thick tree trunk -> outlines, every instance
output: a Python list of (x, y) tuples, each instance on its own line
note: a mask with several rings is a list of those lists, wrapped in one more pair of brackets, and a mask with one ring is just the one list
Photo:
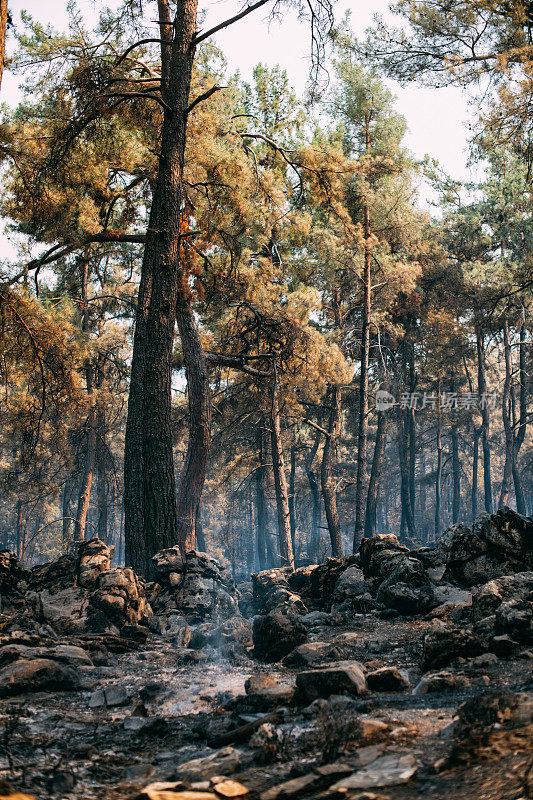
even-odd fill
[(388, 417), (385, 411), (378, 411), (376, 437), (367, 497), (365, 520), (365, 529), (364, 533), (365, 537), (371, 537), (376, 535), (377, 519), (377, 503), (387, 437)]
[(491, 475), (491, 459), (489, 435), (490, 435), (490, 420), (485, 371), (485, 366), (482, 335), (478, 327), (476, 330), (476, 341), (478, 368), (478, 392), (480, 403), (482, 422), (482, 441), (483, 463), (484, 487), (484, 500), (485, 510), (488, 514), (493, 512), (493, 505)]
[[(180, 302), (178, 323), (194, 341), (195, 337), (187, 277), (180, 266), (180, 226), (183, 194), (182, 185), (187, 119), (197, 15), (197, 0), (185, 0), (177, 4), (175, 21), (171, 21), (168, 0), (159, 0), (158, 4), (162, 45), (162, 97), (165, 104), (160, 150), (159, 166), (150, 214), (143, 260), (135, 329), (126, 435), (124, 472), (125, 486), (126, 562), (142, 574), (149, 573), (151, 556), (159, 549), (177, 543), (183, 548), (194, 536), (194, 519), (203, 481), (206, 457), (200, 450), (206, 432), (190, 430), (188, 457), (181, 481), (192, 480), (192, 485), (181, 488), (177, 504), (171, 430), (171, 366), (178, 298)], [(189, 356), (187, 342), (182, 345), (189, 380), (196, 381), (191, 371), (202, 366), (198, 351)], [(200, 464), (191, 464), (191, 452), (200, 457)], [(188, 394), (195, 397), (196, 385)], [(203, 374), (198, 381), (203, 385)]]
[(278, 529), (280, 556), (282, 565), (294, 569), (294, 559), (291, 536), (289, 501), (281, 434), (281, 423), (276, 384), (274, 384), (272, 391), (271, 429), (272, 456), (278, 519)]
[(329, 402), (331, 407), (329, 417), (327, 430), (328, 434), (325, 439), (321, 468), (321, 485), (326, 517), (331, 544), (332, 556), (338, 558), (343, 557), (343, 549), (339, 517), (337, 506), (335, 481), (332, 473), (333, 459), (336, 451), (341, 419), (341, 389), (333, 386), (328, 394)]

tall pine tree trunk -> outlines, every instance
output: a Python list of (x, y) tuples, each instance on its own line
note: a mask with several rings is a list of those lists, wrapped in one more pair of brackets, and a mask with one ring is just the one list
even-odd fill
[(481, 332), (479, 328), (476, 329), (476, 341), (478, 368), (478, 392), (480, 403), (482, 422), (482, 441), (483, 463), (484, 487), (484, 500), (485, 510), (488, 514), (493, 512), (493, 504), (491, 474), (491, 459), (489, 435), (490, 435), (490, 420), (485, 371), (485, 364), (483, 348), (483, 341)]
[(272, 456), (278, 519), (279, 548), (282, 565), (294, 569), (294, 559), (291, 536), (289, 501), (281, 434), (281, 425), (277, 386), (275, 381), (272, 391), (271, 430)]
[(407, 533), (412, 540), (416, 540), (416, 530), (411, 508), (411, 502), (409, 484), (409, 478), (410, 472), (409, 468), (408, 447), (408, 434), (409, 422), (405, 413), (400, 410), (399, 414), (398, 431), (398, 446), (400, 473), (400, 492), (402, 511), (401, 537), (404, 538)]
[(474, 427), (473, 452), (473, 460), (472, 483), (471, 499), (472, 521), (475, 521), (478, 511), (478, 480), (479, 458), (479, 441), (481, 434), (481, 428)]
[(98, 482), (98, 515), (97, 530), (98, 538), (107, 543), (108, 537), (108, 477), (107, 473), (108, 461), (108, 456), (106, 444), (106, 431), (105, 410), (100, 404), (97, 410), (97, 460)]
[(296, 517), (295, 494), (296, 453), (296, 448), (293, 444), (291, 448), (291, 463), (289, 479), (289, 504), (290, 520), (291, 538), (294, 557), (296, 560), (297, 556), (296, 527)]
[(388, 417), (385, 411), (378, 411), (376, 437), (367, 497), (365, 520), (365, 529), (364, 533), (365, 537), (376, 536), (377, 518), (377, 503), (385, 450), (387, 434), (388, 421)]
[(515, 491), (516, 505), (518, 513), (526, 515), (526, 507), (518, 463), (519, 453), (525, 438), (527, 423), (527, 380), (526, 357), (526, 328), (525, 307), (522, 302), (520, 329), (519, 350), (519, 413), (518, 430), (515, 437), (513, 449), (513, 456), (512, 471)]
[(503, 325), (504, 351), (505, 377), (502, 398), (502, 417), (505, 440), (505, 456), (504, 469), (500, 494), (498, 507), (500, 508), (508, 504), (514, 454), (514, 437), (511, 418), (511, 394), (512, 364), (511, 349), (509, 333), (509, 324), (506, 316)]
[[(168, 0), (158, 0), (162, 56), (161, 93), (165, 106), (161, 137), (158, 173), (151, 207), (142, 267), (135, 326), (124, 462), (126, 562), (141, 573), (148, 574), (152, 555), (158, 550), (176, 543), (185, 548), (187, 541), (193, 540), (196, 509), (200, 495), (207, 456), (200, 450), (205, 437), (205, 429), (198, 436), (191, 428), (188, 455), (181, 481), (192, 480), (193, 485), (181, 487), (177, 508), (171, 427), (171, 365), (178, 300), (180, 304), (178, 323), (185, 333), (183, 352), (189, 380), (195, 380), (193, 373), (197, 366), (202, 371), (201, 345), (192, 310), (187, 277), (180, 264), (180, 226), (183, 195), (182, 185), (187, 121), (197, 15), (197, 0), (184, 0), (176, 5), (176, 17), (171, 20)], [(196, 350), (190, 356), (187, 351), (191, 340)], [(197, 399), (195, 386), (188, 396)], [(199, 375), (199, 383), (205, 385), (203, 375)], [(195, 411), (204, 420), (205, 413)], [(193, 457), (199, 458), (199, 463), (193, 463)]]
[[(358, 444), (355, 501), (355, 523), (353, 543), (353, 553), (358, 552), (360, 542), (364, 532), (365, 514), (368, 424), (368, 410), (369, 388), (368, 372), (369, 366), (371, 290), (371, 230), (370, 207), (368, 197), (363, 200), (364, 261), (363, 276), (363, 289), (360, 374), (359, 394)], [(366, 111), (365, 116), (365, 137), (366, 153), (370, 148), (370, 112)]]
[(437, 459), (437, 465), (435, 477), (435, 509), (434, 530), (435, 540), (437, 540), (440, 534), (441, 514), (442, 479), (443, 457), (442, 432), (441, 397), (441, 378), (438, 379), (437, 402), (437, 424), (436, 437)]
[[(321, 510), (321, 501), (319, 488), (316, 474), (313, 468), (313, 463), (317, 453), (321, 437), (321, 433), (319, 429), (315, 433), (315, 439), (312, 447), (306, 462), (306, 471), (311, 493), (312, 501), (311, 535), (309, 544), (308, 555), (312, 562), (318, 561), (318, 555), (320, 540)], [(319, 419), (321, 422), (321, 415)]]
[(321, 485), (326, 517), (331, 544), (332, 556), (339, 558), (343, 556), (343, 549), (339, 517), (337, 505), (335, 481), (332, 473), (333, 459), (336, 450), (341, 418), (341, 387), (332, 387), (329, 393), (329, 402), (331, 407), (328, 421), (327, 434), (324, 445), (321, 469)]
[(177, 502), (176, 542), (182, 547), (193, 549), (195, 545), (195, 519), (205, 479), (210, 448), (211, 426), (211, 396), (207, 364), (202, 347), (199, 330), (190, 304), (180, 304), (177, 309), (177, 317), (187, 378), (189, 411), (189, 435), (187, 452), (181, 476)]
[(267, 553), (268, 517), (266, 505), (266, 493), (265, 489), (266, 477), (266, 472), (264, 446), (264, 433), (262, 429), (263, 419), (256, 429), (256, 445), (259, 464), (255, 471), (255, 494), (256, 512), (255, 514), (256, 526), (257, 548), (259, 567), (261, 571), (271, 566), (268, 562)]

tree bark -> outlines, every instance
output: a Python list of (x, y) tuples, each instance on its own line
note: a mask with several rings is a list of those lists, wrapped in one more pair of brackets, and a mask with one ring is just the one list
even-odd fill
[(512, 471), (515, 491), (516, 505), (517, 512), (524, 515), (526, 514), (526, 507), (518, 463), (519, 453), (525, 438), (527, 423), (527, 375), (526, 360), (527, 356), (526, 351), (526, 328), (525, 307), (522, 302), (520, 329), (519, 350), (519, 413), (518, 430), (515, 436), (513, 448), (513, 458)]
[[(75, 541), (81, 541), (85, 539), (85, 532), (95, 466), (97, 437), (97, 391), (95, 383), (95, 366), (92, 360), (88, 360), (85, 366), (86, 388), (89, 404), (89, 409), (86, 422), (86, 443), (85, 460), (79, 488), (79, 493), (74, 532)], [(83, 332), (89, 332), (88, 287), (88, 261), (84, 258), (81, 263), (81, 315), (82, 319), (81, 328)]]
[(341, 389), (335, 386), (331, 388), (328, 397), (330, 405), (330, 411), (327, 430), (328, 434), (325, 439), (321, 468), (321, 485), (326, 517), (331, 544), (332, 556), (338, 558), (343, 557), (343, 548), (337, 504), (335, 481), (332, 473), (333, 461), (336, 451), (341, 419)]
[(3, 71), (5, 56), (5, 48), (7, 27), (8, 15), (7, 0), (0, 0), (0, 87), (2, 82)]
[(62, 541), (64, 547), (68, 547), (71, 543), (72, 517), (71, 508), (73, 489), (73, 476), (70, 476), (64, 483), (62, 495)]
[(476, 341), (478, 368), (478, 393), (480, 401), (482, 424), (482, 441), (483, 463), (484, 485), (484, 501), (486, 513), (493, 513), (493, 505), (491, 475), (491, 459), (489, 435), (490, 435), (490, 417), (488, 403), (486, 378), (485, 373), (485, 365), (482, 334), (478, 327), (476, 330)]
[(291, 539), (294, 558), (297, 559), (296, 532), (296, 519), (295, 496), (295, 484), (296, 462), (296, 448), (293, 444), (291, 448), (291, 464), (289, 476), (289, 503), (290, 521)]
[(510, 484), (512, 476), (512, 467), (514, 455), (514, 437), (511, 416), (511, 394), (512, 364), (511, 347), (509, 333), (509, 324), (506, 316), (503, 323), (505, 376), (502, 400), (502, 417), (505, 439), (505, 458), (503, 475), (498, 507), (500, 508), (508, 504)]
[(377, 416), (377, 423), (376, 438), (368, 490), (366, 507), (365, 522), (365, 529), (364, 533), (365, 537), (371, 537), (376, 535), (377, 519), (377, 503), (381, 476), (384, 458), (387, 435), (388, 419), (386, 412), (382, 411), (378, 411)]
[(479, 441), (481, 434), (481, 428), (474, 427), (473, 454), (473, 460), (472, 483), (471, 499), (472, 521), (475, 521), (478, 511), (478, 479), (479, 457)]
[(259, 464), (255, 471), (255, 492), (256, 512), (255, 516), (256, 524), (257, 550), (259, 566), (260, 570), (264, 570), (271, 566), (268, 562), (267, 553), (267, 538), (268, 516), (266, 505), (265, 489), (266, 473), (264, 446), (264, 434), (261, 425), (263, 421), (261, 419), (261, 424), (256, 427), (256, 444)]
[(183, 549), (193, 549), (195, 544), (195, 527), (196, 511), (199, 504), (206, 474), (210, 447), (211, 429), (211, 394), (207, 364), (201, 342), (200, 333), (190, 304), (178, 304), (177, 317), (187, 378), (189, 410), (189, 435), (187, 452), (181, 476), (177, 502), (177, 520), (175, 541)]
[[(369, 385), (368, 378), (370, 335), (371, 285), (371, 246), (370, 242), (371, 232), (370, 207), (366, 197), (363, 204), (364, 250), (363, 289), (360, 378), (359, 385), (359, 406), (357, 462), (355, 504), (355, 523), (353, 545), (353, 552), (357, 553), (364, 530), (365, 520), (365, 494), (367, 459), (368, 418), (368, 407)], [(370, 148), (369, 130), (370, 120), (369, 111), (365, 116), (366, 151)]]
[(97, 459), (98, 481), (98, 517), (97, 528), (98, 538), (107, 543), (108, 535), (108, 478), (107, 474), (108, 460), (108, 456), (106, 444), (106, 431), (105, 410), (100, 404), (97, 410), (97, 418), (96, 422), (97, 430)]
[(276, 499), (278, 518), (278, 527), (280, 556), (282, 565), (294, 570), (294, 557), (291, 538), (289, 502), (281, 435), (281, 425), (277, 387), (275, 381), (272, 391), (271, 432), (272, 452)]
[[(165, 104), (158, 172), (149, 219), (142, 267), (134, 337), (124, 463), (126, 563), (142, 574), (149, 574), (151, 556), (158, 550), (177, 542), (183, 549), (194, 536), (194, 519), (203, 481), (205, 458), (198, 446), (204, 439), (205, 429), (197, 439), (195, 430), (190, 430), (188, 454), (181, 481), (192, 480), (192, 485), (181, 488), (177, 503), (171, 429), (171, 365), (178, 300), (180, 304), (178, 323), (195, 342), (194, 321), (187, 279), (180, 264), (180, 227), (183, 191), (182, 186), (187, 119), (196, 28), (197, 0), (184, 0), (176, 5), (176, 17), (171, 21), (168, 0), (159, 0), (162, 68), (161, 95)], [(185, 343), (183, 349), (189, 381), (195, 381), (192, 371), (196, 366), (203, 367), (197, 351), (190, 358)], [(200, 457), (200, 464), (192, 464), (190, 456), (195, 453)], [(189, 395), (195, 396), (196, 384)]]
[(23, 517), (23, 502), (19, 499), (16, 505), (16, 548), (17, 558), (21, 561), (23, 560), (25, 553), (25, 529)]
[(202, 552), (207, 552), (207, 547), (203, 527), (202, 520), (202, 516), (201, 501), (197, 507), (195, 521), (195, 527), (196, 549)]
[(412, 540), (416, 539), (416, 528), (412, 514), (410, 497), (409, 482), (408, 433), (408, 427), (409, 423), (405, 413), (400, 410), (399, 413), (398, 436), (398, 445), (400, 472), (400, 491), (403, 523), (401, 533), (402, 539), (405, 535), (405, 530)]
[(436, 436), (437, 458), (437, 467), (435, 477), (435, 511), (434, 530), (435, 540), (437, 540), (440, 534), (441, 512), (442, 473), (443, 461), (442, 430), (441, 401), (441, 380), (440, 377), (438, 381), (437, 400), (437, 427)]

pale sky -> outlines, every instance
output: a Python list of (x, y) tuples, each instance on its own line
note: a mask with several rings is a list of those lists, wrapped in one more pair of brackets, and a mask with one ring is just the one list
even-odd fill
[[(466, 95), (456, 88), (432, 89), (414, 85), (407, 87), (389, 83), (397, 98), (396, 109), (406, 117), (409, 128), (405, 143), (418, 159), (427, 154), (438, 159), (443, 169), (457, 179), (472, 178), (466, 167), (467, 153), (468, 122), (475, 110), (468, 107)], [(309, 33), (305, 22), (299, 22), (293, 12), (285, 14), (281, 21), (268, 22), (268, 11), (262, 8), (217, 36), (216, 41), (224, 52), (231, 70), (238, 69), (244, 78), (248, 79), (254, 66), (260, 61), (272, 66), (278, 64), (286, 69), (292, 84), (299, 93), (303, 93), (309, 68)], [(67, 0), (9, 0), (9, 6), (16, 25), (20, 26), (20, 10), (25, 9), (43, 23), (51, 22), (58, 29), (66, 27), (66, 12)], [(371, 24), (374, 13), (387, 13), (388, 0), (339, 0), (336, 9), (336, 18), (341, 19), (347, 7), (352, 9), (352, 26), (356, 34), (361, 37), (366, 27)], [(244, 6), (237, 0), (213, 0), (203, 4), (207, 14), (204, 30), (234, 14)], [(14, 105), (18, 99), (17, 79), (7, 70), (4, 74), (1, 100)], [(98, 10), (108, 4), (97, 0), (78, 0), (78, 5), (88, 17), (94, 19)], [(145, 12), (148, 19), (155, 16), (155, 3), (145, 3)]]

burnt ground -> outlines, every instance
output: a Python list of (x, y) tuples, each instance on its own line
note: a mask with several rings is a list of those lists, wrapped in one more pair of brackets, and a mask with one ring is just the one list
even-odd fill
[[(516, 711), (505, 710), (495, 725), (484, 724), (481, 699), (479, 725), (468, 732), (457, 721), (457, 709), (470, 698), (504, 690), (522, 693), (518, 711), (531, 701), (533, 653), (524, 646), (509, 656), (456, 660), (446, 667), (461, 688), (423, 694), (371, 691), (356, 697), (331, 697), (310, 702), (289, 696), (279, 709), (268, 695), (245, 696), (245, 679), (253, 674), (268, 674), (283, 684), (294, 685), (298, 669), (262, 664), (243, 653), (224, 660), (215, 649), (187, 651), (156, 635), (125, 653), (120, 640), (101, 649), (97, 665), (77, 667), (83, 681), (80, 690), (28, 693), (0, 700), (0, 776), (21, 792), (40, 798), (146, 798), (169, 800), (185, 789), (203, 800), (224, 777), (240, 783), (242, 788), (219, 789), (241, 793), (215, 796), (242, 796), (245, 787), (253, 799), (340, 797), (405, 800), (417, 797), (470, 800), (527, 800), (533, 791), (532, 718), (515, 723)], [(360, 614), (346, 627), (313, 627), (308, 640), (333, 642), (351, 632), (349, 660), (359, 660), (367, 673), (388, 665), (406, 671), (412, 688), (421, 678), (422, 637), (443, 622), (403, 618), (385, 620), (374, 614)], [(383, 774), (361, 787), (330, 789), (339, 778), (375, 762)], [(410, 775), (387, 779), (383, 756), (407, 755)], [(142, 792), (143, 787), (161, 781), (174, 783), (174, 792), (166, 793), (154, 788)], [(88, 640), (81, 637), (68, 643), (88, 647)], [(240, 732), (240, 727), (253, 722), (258, 730)], [(285, 781), (312, 776), (284, 787)], [(182, 766), (193, 759), (203, 759), (195, 764)]]

